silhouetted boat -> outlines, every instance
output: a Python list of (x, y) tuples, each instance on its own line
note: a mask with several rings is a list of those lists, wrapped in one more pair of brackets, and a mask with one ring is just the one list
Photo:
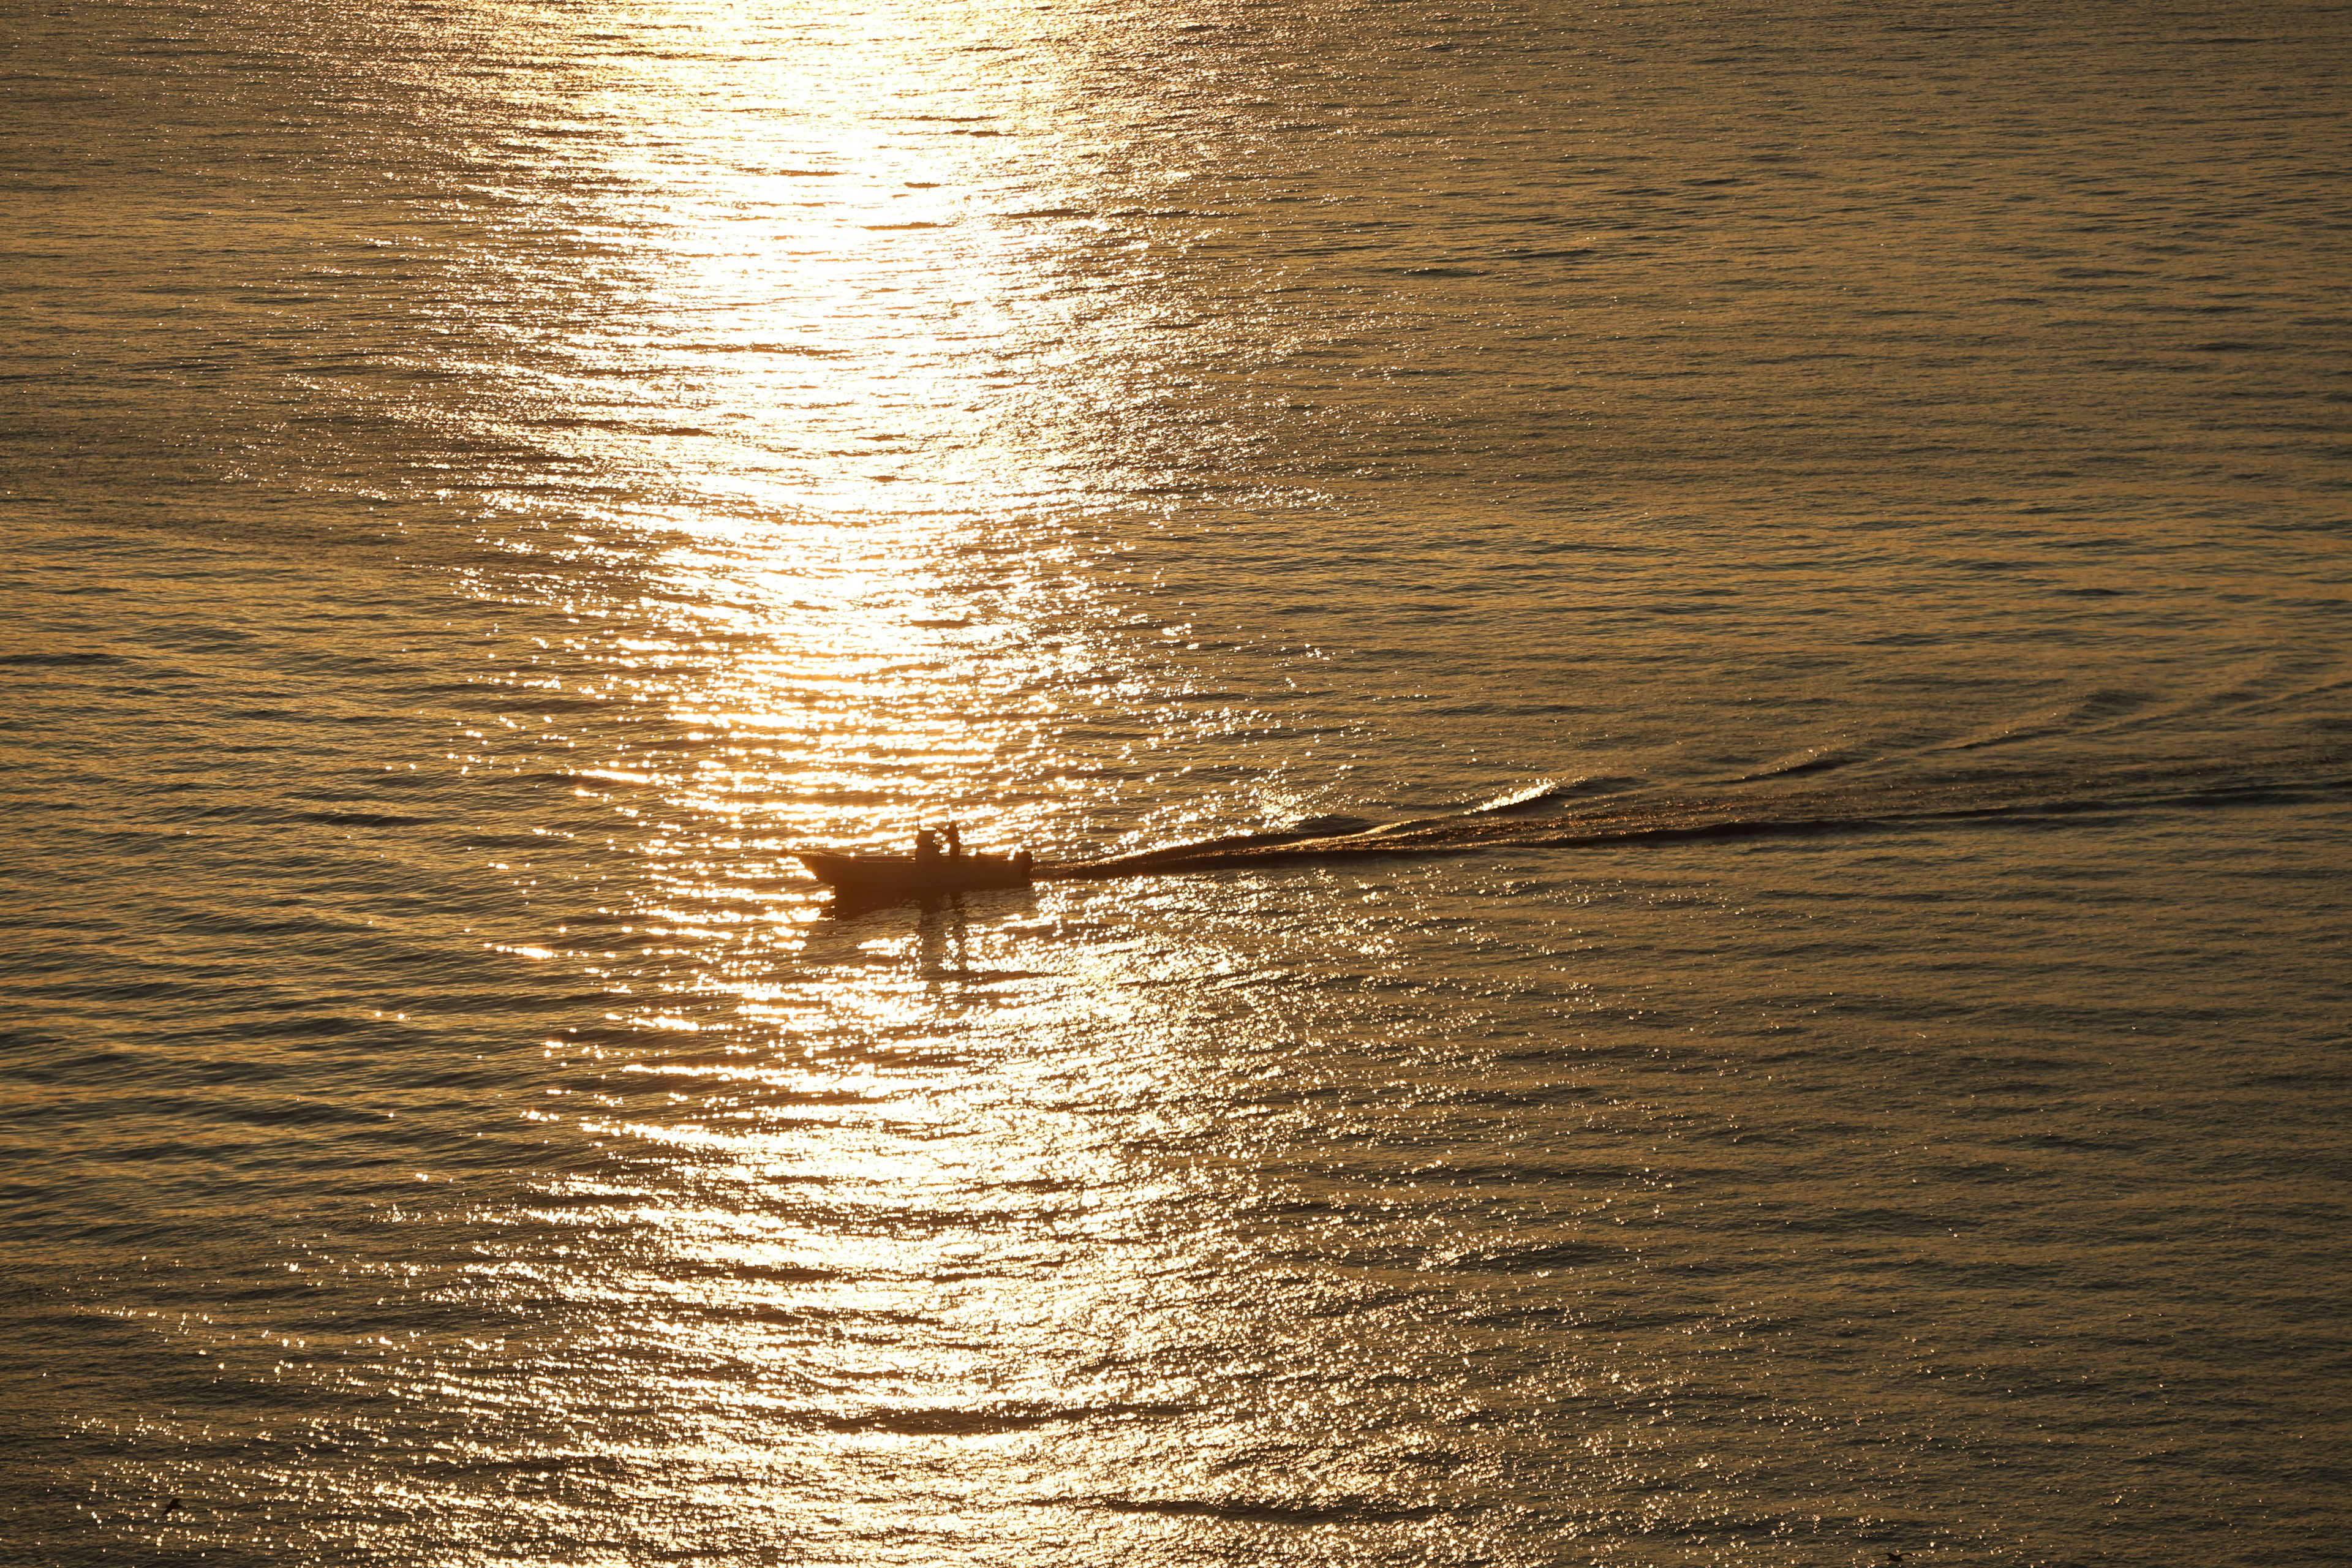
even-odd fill
[(1026, 886), (1033, 880), (1032, 866), (1027, 855), (970, 854), (929, 857), (796, 852), (794, 856), (816, 879), (847, 896), (860, 898), (919, 896), (961, 890)]

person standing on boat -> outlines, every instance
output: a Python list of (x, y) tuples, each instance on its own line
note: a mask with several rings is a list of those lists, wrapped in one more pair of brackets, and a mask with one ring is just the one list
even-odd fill
[(958, 825), (951, 821), (945, 825), (944, 837), (949, 859), (961, 858), (963, 854)]

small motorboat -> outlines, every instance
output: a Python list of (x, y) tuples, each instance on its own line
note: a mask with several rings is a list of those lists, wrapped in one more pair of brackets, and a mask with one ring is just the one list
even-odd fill
[(834, 887), (841, 895), (858, 899), (921, 897), (963, 890), (1028, 886), (1034, 879), (1029, 854), (883, 855), (796, 852), (794, 857), (820, 881)]

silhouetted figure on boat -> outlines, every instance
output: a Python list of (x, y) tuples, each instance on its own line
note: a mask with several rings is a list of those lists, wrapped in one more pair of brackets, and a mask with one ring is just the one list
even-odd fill
[(960, 826), (951, 823), (936, 831), (926, 827), (916, 832), (913, 855), (851, 854), (798, 851), (794, 854), (817, 879), (846, 896), (864, 899), (925, 898), (964, 890), (1025, 886), (1032, 880), (1033, 859), (1026, 849), (1014, 854), (968, 851), (961, 843)]

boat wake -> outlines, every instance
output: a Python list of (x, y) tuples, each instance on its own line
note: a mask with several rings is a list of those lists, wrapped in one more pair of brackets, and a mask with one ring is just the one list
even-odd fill
[(1038, 865), (1036, 879), (1091, 879), (1378, 856), (1443, 855), (1505, 848), (1629, 847), (1674, 840), (1824, 835), (1973, 821), (2028, 823), (2164, 810), (2194, 811), (2352, 798), (2352, 755), (2299, 753), (2260, 760), (2176, 761), (2084, 773), (2020, 769), (1919, 772), (1915, 768), (1822, 786), (1818, 766), (1794, 766), (1706, 785), (1654, 788), (1623, 777), (1548, 780), (1441, 815), (1376, 824), (1355, 818), (1326, 818), (1286, 832), (1249, 834), (1174, 845), (1097, 859)]

